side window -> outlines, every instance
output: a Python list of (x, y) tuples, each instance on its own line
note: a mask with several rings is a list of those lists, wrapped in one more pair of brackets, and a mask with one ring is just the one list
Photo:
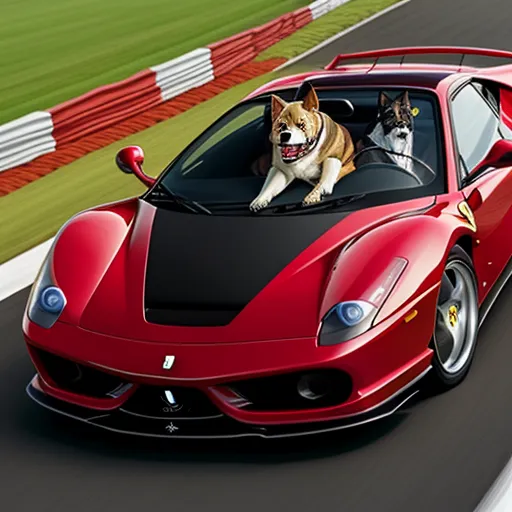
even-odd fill
[(473, 85), (467, 85), (456, 95), (452, 102), (452, 112), (455, 136), (462, 163), (461, 169), (463, 173), (470, 172), (486, 155), (496, 141), (503, 137), (500, 132), (500, 121), (496, 114), (481, 94)]
[(489, 86), (476, 82), (474, 84), (475, 88), (479, 91), (492, 106), (500, 117), (500, 132), (503, 138), (507, 139), (512, 140), (512, 131), (502, 119), (502, 115), (500, 103), (500, 96), (502, 93), (498, 85), (493, 86)]
[(482, 83), (474, 82), (473, 85), (485, 98), (492, 106), (498, 113), (499, 111), (499, 93), (496, 89), (492, 90), (487, 86), (484, 86)]

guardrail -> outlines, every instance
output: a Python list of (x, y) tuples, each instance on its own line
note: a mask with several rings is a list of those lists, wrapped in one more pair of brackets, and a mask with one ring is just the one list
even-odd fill
[[(138, 115), (157, 105), (223, 76), (239, 66), (254, 59), (259, 53), (349, 0), (317, 0), (308, 6), (283, 15), (265, 24), (191, 52), (162, 64), (154, 66), (122, 81), (101, 87), (81, 96), (54, 107), (45, 112), (36, 112), (0, 126), (0, 176), (3, 171), (17, 168), (64, 147), (82, 138), (110, 127), (120, 122)], [(0, 191), (0, 195), (7, 193)]]

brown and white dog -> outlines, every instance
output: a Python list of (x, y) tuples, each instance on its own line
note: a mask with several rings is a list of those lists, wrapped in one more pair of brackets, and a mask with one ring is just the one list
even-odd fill
[(332, 194), (334, 187), (339, 180), (354, 170), (354, 146), (351, 136), (346, 128), (336, 123), (327, 115), (319, 111), (319, 101), (315, 91), (312, 87), (303, 101), (288, 103), (273, 94), (271, 99), (272, 131), (270, 137), (272, 144), (272, 164), (260, 193), (250, 205), (252, 212), (264, 208), (294, 180), (299, 179), (311, 184), (314, 188), (303, 200), (303, 204), (308, 205), (320, 202), (324, 196)]

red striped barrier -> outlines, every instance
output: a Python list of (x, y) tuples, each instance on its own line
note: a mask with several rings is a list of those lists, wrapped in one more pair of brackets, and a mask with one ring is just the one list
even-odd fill
[[(82, 156), (88, 152), (107, 145), (116, 132), (116, 126), (129, 121), (131, 133), (147, 128), (147, 123), (139, 121), (144, 114), (176, 97), (171, 108), (167, 110), (165, 115), (172, 116), (190, 107), (188, 100), (182, 106), (180, 98), (189, 91), (196, 95), (199, 102), (223, 91), (229, 82), (239, 83), (239, 77), (229, 78), (231, 72), (252, 61), (259, 53), (348, 0), (317, 0), (308, 6), (283, 15), (263, 25), (212, 44), (205, 48), (200, 48), (178, 58), (143, 71), (125, 80), (99, 88), (55, 107), (46, 112), (31, 114), (0, 127), (0, 196), (17, 189), (39, 176), (44, 175), (62, 165), (63, 160), (55, 151), (62, 155), (64, 150), (66, 163)], [(228, 76), (227, 82), (221, 85), (216, 83), (218, 78)], [(110, 134), (102, 140), (101, 133)], [(212, 85), (206, 91), (205, 84)], [(74, 147), (70, 152), (65, 149)]]
[(294, 12), (294, 22), (297, 30), (305, 26), (314, 20), (313, 18), (311, 10), (309, 7), (305, 7)]
[(254, 45), (254, 41), (253, 30), (249, 30), (208, 46), (211, 51), (211, 59), (213, 66), (214, 77), (219, 77), (243, 63), (253, 59), (257, 54)]
[(0, 174), (0, 197), (16, 190), (91, 152), (99, 149), (186, 111), (198, 104), (208, 100), (232, 87), (266, 73), (284, 63), (286, 59), (274, 59), (266, 61), (247, 63), (199, 88), (184, 93), (168, 101), (154, 107), (134, 118), (128, 119), (98, 133), (94, 133), (82, 138), (36, 160), (21, 166), (10, 169)]
[(279, 41), (282, 38), (281, 33), (286, 33), (285, 37), (290, 34), (284, 31), (285, 21), (284, 17), (282, 16), (262, 26), (253, 29), (254, 45), (258, 54)]
[(160, 90), (156, 83), (155, 72), (146, 70), (123, 81), (99, 88), (91, 92), (62, 104), (49, 110), (52, 116), (54, 127), (53, 135), (57, 142), (57, 148), (95, 132), (103, 130), (123, 120), (141, 113), (162, 102)]
[(211, 56), (214, 74), (216, 77), (221, 76), (243, 63), (251, 60), (264, 50), (292, 34), (312, 21), (313, 17), (310, 7), (305, 7), (281, 16), (263, 25), (249, 30), (208, 46), (211, 51)]

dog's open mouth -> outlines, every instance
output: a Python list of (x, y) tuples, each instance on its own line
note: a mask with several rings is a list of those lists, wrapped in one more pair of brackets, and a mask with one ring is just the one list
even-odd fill
[(281, 156), (284, 162), (289, 162), (294, 161), (300, 158), (306, 154), (308, 150), (308, 144), (297, 144), (295, 145), (280, 145), (281, 152)]

